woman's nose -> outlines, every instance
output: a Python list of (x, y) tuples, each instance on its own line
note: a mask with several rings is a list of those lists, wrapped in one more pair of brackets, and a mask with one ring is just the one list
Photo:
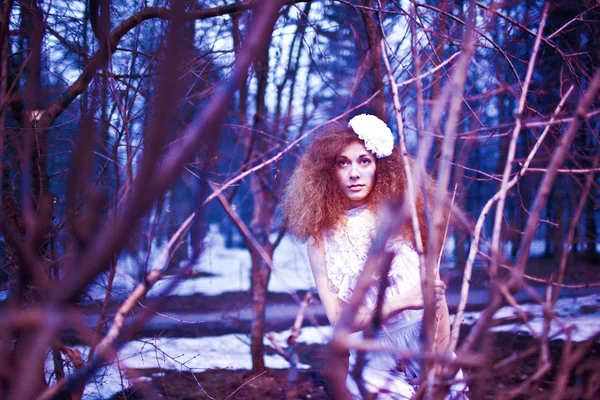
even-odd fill
[(350, 178), (355, 179), (359, 178), (360, 176), (357, 165), (353, 163), (351, 167), (350, 174)]

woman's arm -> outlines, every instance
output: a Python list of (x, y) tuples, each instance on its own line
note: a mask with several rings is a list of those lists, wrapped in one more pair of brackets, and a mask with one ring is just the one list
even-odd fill
[[(417, 284), (408, 291), (391, 296), (386, 301), (385, 312), (384, 314), (387, 319), (405, 310), (413, 310), (422, 309), (424, 306), (421, 285)], [(445, 303), (445, 292), (446, 286), (443, 281), (436, 279), (434, 282), (434, 289), (436, 304), (439, 311)]]
[[(337, 291), (331, 283), (326, 272), (325, 255), (324, 244), (320, 238), (311, 237), (308, 241), (307, 248), (309, 261), (319, 296), (321, 302), (324, 308), (328, 319), (331, 325), (334, 327), (343, 308), (341, 300), (337, 297)], [(347, 375), (349, 368), (349, 357), (343, 357), (341, 361), (343, 365), (336, 365), (336, 367), (344, 371), (343, 374)]]
[(325, 310), (326, 315), (332, 326), (335, 326), (338, 317), (342, 310), (341, 305), (337, 296), (337, 292), (331, 283), (327, 275), (325, 267), (325, 257), (324, 244), (320, 238), (310, 237), (307, 246), (308, 257), (312, 272), (317, 288), (320, 300)]
[[(443, 281), (439, 280), (434, 281), (437, 311), (434, 326), (437, 330), (436, 334), (435, 348), (439, 354), (443, 354), (448, 346), (450, 337), (450, 333), (449, 313), (445, 295), (446, 286)], [(409, 291), (392, 297), (388, 302), (388, 308), (392, 310), (387, 316), (388, 318), (400, 312), (404, 309), (423, 309), (423, 300), (420, 285), (418, 285)]]

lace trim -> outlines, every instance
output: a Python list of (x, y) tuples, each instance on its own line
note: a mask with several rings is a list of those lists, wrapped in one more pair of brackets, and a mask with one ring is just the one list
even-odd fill
[[(324, 232), (326, 270), (330, 281), (338, 291), (338, 297), (345, 302), (349, 302), (361, 271), (365, 263), (368, 251), (377, 226), (377, 216), (366, 205), (348, 211), (337, 229)], [(418, 256), (409, 242), (402, 239), (393, 239), (388, 244), (385, 249), (395, 254), (388, 277), (389, 285), (386, 295), (397, 294), (410, 289), (420, 282)], [(377, 297), (377, 288), (372, 286), (366, 296), (366, 306), (375, 305)]]
[(363, 206), (348, 211), (337, 229), (325, 232), (324, 236), (327, 274), (331, 282), (338, 291), (338, 297), (344, 301), (348, 302), (356, 285), (359, 275), (363, 268), (372, 238), (375, 233), (376, 221), (372, 212)]

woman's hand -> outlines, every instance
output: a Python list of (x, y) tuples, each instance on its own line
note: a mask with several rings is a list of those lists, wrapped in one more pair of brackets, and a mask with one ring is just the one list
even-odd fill
[[(407, 292), (396, 295), (389, 299), (387, 306), (389, 313), (388, 318), (405, 310), (416, 310), (424, 308), (424, 302), (420, 283), (414, 286)], [(434, 282), (434, 290), (435, 294), (436, 308), (441, 307), (441, 302), (445, 296), (446, 285), (443, 281), (436, 279)]]
[[(424, 301), (422, 292), (420, 284), (417, 284), (407, 292), (407, 309), (420, 309), (424, 308)], [(441, 301), (444, 299), (446, 287), (445, 283), (441, 280), (436, 279), (434, 282), (434, 289), (436, 305), (438, 309), (441, 305)]]

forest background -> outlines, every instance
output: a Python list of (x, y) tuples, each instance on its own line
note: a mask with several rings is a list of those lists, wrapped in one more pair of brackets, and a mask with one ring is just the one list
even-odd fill
[[(545, 296), (534, 299), (544, 306), (544, 329), (535, 336), (536, 369), (520, 381), (510, 396), (527, 394), (552, 372), (551, 392), (558, 398), (565, 395), (573, 369), (600, 337), (600, 331), (555, 361), (549, 356), (550, 327), (561, 288), (598, 287), (598, 187), (599, 157), (598, 114), (600, 7), (592, 1), (430, 2), (384, 0), (154, 1), (3, 1), (0, 5), (0, 149), (1, 185), (0, 288), (3, 318), (0, 324), (0, 397), (20, 399), (60, 396), (67, 389), (75, 399), (83, 394), (83, 385), (141, 330), (157, 309), (164, 308), (179, 281), (205, 273), (195, 263), (206, 248), (206, 231), (218, 229), (228, 248), (247, 248), (250, 254), (249, 295), (253, 317), (249, 328), (253, 374), (264, 372), (266, 293), (273, 266), (273, 253), (287, 236), (278, 206), (286, 181), (312, 133), (322, 125), (367, 111), (387, 121), (402, 149), (416, 161), (405, 167), (419, 189), (424, 170), (439, 181), (426, 228), (434, 242), (422, 255), (423, 276), (432, 276), (443, 243), (452, 243), (444, 261), (461, 283), (456, 320), (460, 322), (473, 272), (480, 270), (490, 299), (479, 321), (468, 334), (455, 327), (452, 342), (461, 362), (478, 372), (489, 365), (481, 358), (496, 310), (508, 303), (526, 325), (527, 320), (513, 294), (532, 285), (548, 287)], [(112, 296), (112, 284), (120, 272), (120, 261), (132, 254), (139, 261), (125, 273), (139, 285), (124, 296)], [(104, 290), (96, 324), (87, 325), (79, 318), (99, 284)], [(125, 319), (154, 285), (169, 276), (158, 298), (126, 324)], [(425, 333), (423, 364), (442, 378), (434, 364), (449, 361), (427, 356), (434, 336)], [(425, 323), (433, 327), (432, 296), (425, 282), (426, 308)], [(452, 205), (454, 223), (446, 235), (443, 225), (445, 205)], [(393, 211), (395, 224), (411, 216), (410, 193), (405, 209)], [(68, 346), (83, 343), (90, 349), (84, 358)], [(531, 243), (537, 244), (539, 261), (531, 271)], [(331, 390), (341, 397), (340, 378), (333, 376)], [(570, 282), (569, 269), (587, 282)], [(433, 377), (426, 386), (429, 396), (435, 396)], [(154, 248), (166, 249), (162, 257), (150, 257)], [(291, 293), (294, 304), (302, 304), (297, 293)], [(596, 393), (588, 385), (577, 393)]]

